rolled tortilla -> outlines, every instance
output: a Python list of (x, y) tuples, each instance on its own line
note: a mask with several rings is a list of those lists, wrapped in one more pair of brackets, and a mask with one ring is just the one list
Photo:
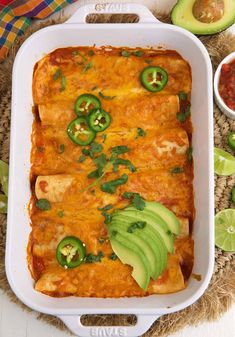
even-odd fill
[(47, 199), (48, 201), (55, 202), (61, 202), (65, 197), (66, 193), (69, 193), (69, 188), (71, 187), (74, 180), (74, 177), (70, 175), (55, 175), (51, 176), (38, 176), (36, 181), (35, 188), (35, 192), (37, 199)]
[[(179, 121), (177, 120), (176, 115), (179, 110), (179, 99), (177, 95), (151, 95), (148, 93), (143, 93), (139, 95), (130, 94), (127, 99), (123, 99), (123, 97), (119, 96), (112, 100), (103, 100), (102, 105), (103, 109), (110, 113), (112, 120), (107, 132), (118, 131), (123, 131), (123, 129), (136, 128), (137, 125), (145, 130), (155, 129), (162, 127), (167, 127), (167, 125), (173, 128), (180, 125)], [(54, 102), (48, 102), (38, 105), (39, 114), (42, 125), (50, 125), (64, 130), (71, 121), (77, 117), (74, 111), (74, 104), (76, 99), (75, 95), (73, 101), (69, 100)]]
[[(47, 55), (36, 64), (33, 80), (33, 95), (35, 104), (43, 104), (46, 102), (68, 100), (74, 101), (74, 98), (84, 93), (91, 92), (96, 95), (100, 92), (107, 96), (122, 96), (122, 99), (128, 101), (130, 94), (135, 94), (139, 95), (146, 92), (139, 79), (140, 74), (143, 69), (147, 67), (146, 58), (150, 57), (152, 64), (157, 65), (165, 69), (168, 74), (168, 83), (160, 94), (171, 94), (176, 95), (181, 91), (188, 93), (191, 91), (191, 72), (189, 64), (175, 51), (166, 51), (162, 50), (152, 51), (148, 50), (144, 51), (145, 57), (136, 57), (131, 54), (128, 58), (121, 56), (121, 50), (116, 48), (110, 48), (108, 55), (104, 49), (96, 50), (92, 58), (92, 66), (86, 71), (84, 71), (84, 60), (80, 54), (87, 55), (90, 47), (76, 48), (77, 55), (73, 55), (73, 50), (68, 48), (58, 49)], [(66, 79), (66, 86), (64, 90), (61, 90), (61, 80), (62, 74)], [(60, 72), (55, 79), (55, 73)]]

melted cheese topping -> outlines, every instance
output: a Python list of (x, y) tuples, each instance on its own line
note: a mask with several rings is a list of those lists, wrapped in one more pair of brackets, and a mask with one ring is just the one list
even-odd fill
[[(31, 169), (31, 178), (32, 194), (30, 212), (32, 230), (29, 241), (28, 250), (29, 268), (35, 280), (35, 289), (51, 296), (61, 297), (70, 295), (92, 297), (101, 297), (144, 296), (155, 293), (169, 293), (185, 289), (193, 264), (193, 242), (190, 236), (190, 226), (194, 217), (193, 190), (193, 165), (188, 162), (187, 151), (190, 146), (192, 128), (190, 116), (182, 125), (176, 116), (179, 111), (178, 91), (183, 91), (190, 96), (191, 88), (191, 71), (187, 62), (175, 51), (143, 50), (144, 56), (138, 58), (132, 54), (128, 57), (122, 57), (119, 48), (95, 48), (81, 47), (56, 50), (39, 61), (35, 67), (33, 82), (33, 93), (35, 108), (35, 119), (32, 132)], [(143, 291), (131, 276), (132, 268), (121, 263), (119, 259), (114, 261), (109, 258), (112, 251), (107, 235), (107, 230), (102, 213), (97, 209), (111, 203), (116, 208), (123, 208), (130, 202), (121, 196), (126, 191), (140, 193), (145, 199), (159, 201), (174, 212), (179, 217), (181, 225), (181, 234), (175, 241), (175, 254), (169, 254), (167, 268), (157, 281), (151, 281), (147, 292)], [(127, 145), (131, 150), (120, 157), (131, 161), (136, 168), (136, 172), (131, 172), (124, 166), (119, 166), (118, 173), (112, 172), (112, 167), (108, 167), (101, 183), (119, 178), (123, 173), (129, 175), (126, 184), (119, 186), (114, 194), (102, 192), (98, 183), (91, 189), (86, 189), (94, 180), (87, 177), (88, 173), (96, 169), (94, 162), (89, 156), (81, 163), (79, 159), (83, 148), (72, 143), (67, 134), (67, 125), (75, 118), (74, 105), (78, 96), (84, 93), (92, 93), (101, 99), (102, 106), (112, 117), (111, 126), (103, 133), (97, 134), (95, 141), (103, 145), (103, 153), (110, 158), (111, 148), (121, 145)], [(78, 237), (85, 243), (87, 253), (97, 254), (102, 250), (104, 257), (101, 262), (81, 264), (78, 268), (65, 269), (59, 265), (56, 259), (56, 248), (61, 239), (70, 235)], [(169, 80), (165, 88), (159, 93), (150, 93), (143, 88), (139, 80), (139, 74), (149, 63), (163, 67), (168, 72)], [(35, 206), (37, 199), (47, 199), (51, 205), (51, 210), (43, 211)], [(138, 136), (138, 128), (142, 128), (146, 134), (142, 137)], [(102, 99), (100, 92), (107, 96), (116, 96), (111, 99)], [(61, 76), (65, 77), (65, 88), (61, 87)], [(174, 173), (176, 167), (182, 168), (182, 172)], [(59, 69), (60, 75), (57, 79), (55, 75)], [(103, 243), (98, 242), (100, 238), (104, 239)]]

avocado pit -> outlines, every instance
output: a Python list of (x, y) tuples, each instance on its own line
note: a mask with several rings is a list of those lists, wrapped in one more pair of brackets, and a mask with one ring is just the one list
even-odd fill
[(193, 7), (192, 11), (195, 18), (199, 21), (205, 23), (213, 23), (221, 19), (224, 15), (225, 6), (224, 5), (224, 0), (196, 0), (193, 6)]

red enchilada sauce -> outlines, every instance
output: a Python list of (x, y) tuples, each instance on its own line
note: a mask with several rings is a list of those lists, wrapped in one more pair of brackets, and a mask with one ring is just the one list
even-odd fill
[(234, 111), (235, 111), (235, 58), (233, 61), (227, 64), (223, 64), (221, 69), (221, 73), (219, 83), (219, 91), (220, 95), (224, 101), (227, 106)]

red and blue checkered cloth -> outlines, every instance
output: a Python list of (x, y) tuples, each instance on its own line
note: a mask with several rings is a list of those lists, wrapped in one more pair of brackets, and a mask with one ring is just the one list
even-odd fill
[(43, 19), (47, 17), (51, 14), (61, 9), (68, 4), (75, 2), (77, 0), (0, 0), (0, 60), (4, 58), (17, 37), (24, 32), (31, 23), (33, 18)]

